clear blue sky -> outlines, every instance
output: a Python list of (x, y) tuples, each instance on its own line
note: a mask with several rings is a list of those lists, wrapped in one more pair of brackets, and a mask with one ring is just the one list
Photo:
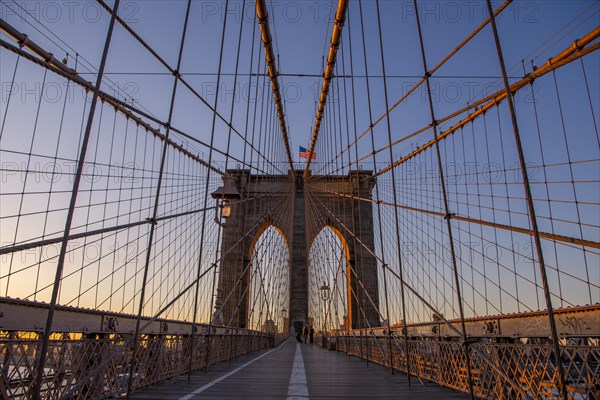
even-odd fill
[[(550, 50), (543, 54), (536, 54), (538, 64), (599, 23), (598, 7), (591, 1), (553, 1), (516, 1), (501, 15), (499, 26), (507, 67), (513, 67), (523, 59), (531, 60), (529, 53), (587, 8), (589, 19), (572, 30)], [(7, 20), (60, 57), (65, 54), (27, 23), (40, 27), (32, 18), (36, 18), (94, 66), (98, 65), (109, 16), (93, 0), (67, 5), (57, 2), (19, 2), (30, 14), (9, 0), (2, 0), (1, 13)], [(335, 2), (319, 1), (266, 1), (271, 6), (270, 21), (282, 73), (322, 74), (322, 56), (328, 47)], [(132, 75), (109, 75), (111, 79), (145, 107), (166, 121), (171, 81), (170, 75), (141, 76), (136, 74), (142, 72), (166, 73), (164, 69), (122, 29), (118, 28), (110, 51), (108, 73), (132, 73)], [(394, 100), (413, 83), (422, 72), (413, 6), (411, 1), (380, 1), (387, 73), (407, 77), (390, 80), (390, 99)], [(440, 94), (440, 113), (465, 103), (499, 75), (494, 47), (488, 29), (439, 71), (440, 75), (455, 77), (433, 80)], [(484, 1), (422, 1), (419, 5), (429, 63), (433, 65), (479, 24), (487, 14)], [(121, 17), (170, 64), (175, 66), (186, 2), (182, 0), (166, 1), (153, 0), (149, 1), (122, 1)], [(193, 0), (192, 4), (189, 35), (184, 54), (182, 74), (215, 73), (217, 69), (221, 30), (225, 13), (225, 2)], [(308, 146), (314, 117), (314, 103), (320, 90), (321, 79), (313, 77), (283, 77), (282, 81), (287, 100), (287, 116), (296, 159), (298, 145)], [(245, 24), (239, 72), (247, 73), (249, 69), (250, 47), (254, 18), (254, 2), (248, 0), (243, 11), (241, 0), (230, 1), (224, 55), (223, 72), (234, 73), (239, 23), (243, 19)], [(370, 74), (380, 74), (374, 1), (365, 1), (363, 6), (365, 21)], [(199, 106), (178, 104), (177, 123), (186, 131), (206, 140), (209, 133), (199, 131), (190, 113), (206, 116)], [(216, 76), (189, 76), (189, 82), (212, 103)], [(356, 52), (360, 51), (358, 4), (352, 1), (349, 10)], [(219, 105), (221, 111), (229, 111), (234, 78), (228, 77), (222, 80), (222, 88), (230, 93), (223, 96)], [(380, 116), (384, 108), (380, 96), (374, 96), (374, 115)], [(11, 71), (9, 60), (4, 58), (2, 72), (3, 82), (8, 79)], [(247, 78), (241, 76), (242, 101), (248, 96)], [(236, 113), (241, 117), (233, 122), (236, 127), (243, 127), (243, 113)], [(365, 129), (368, 124), (361, 113), (358, 126)], [(356, 66), (357, 73), (363, 73), (361, 54)], [(381, 80), (373, 79), (374, 91), (379, 91)], [(420, 100), (415, 108), (427, 110)], [(522, 76), (521, 70), (517, 69), (514, 76)], [(419, 119), (414, 126), (423, 126)], [(408, 114), (415, 114), (412, 106)], [(403, 121), (408, 128), (411, 122)], [(185, 104), (186, 94), (181, 94)]]
[[(224, 1), (193, 0), (187, 39), (185, 44), (181, 74), (208, 103), (214, 104), (222, 28), (227, 15), (218, 111), (229, 120), (239, 31), (243, 22), (238, 81), (232, 125), (243, 134), (245, 130), (247, 98), (255, 99), (256, 77), (249, 86), (248, 72), (256, 72), (258, 59), (264, 67), (264, 55), (254, 18), (254, 1), (230, 1), (227, 14)], [(268, 1), (270, 21), (280, 73), (294, 76), (280, 76), (294, 160), (298, 160), (298, 146), (309, 147), (324, 58), (328, 52), (335, 1)], [(539, 65), (600, 24), (600, 2), (584, 0), (555, 0), (547, 1), (514, 1), (497, 21), (511, 83), (522, 78), (521, 60), (531, 69), (530, 61)], [(68, 66), (73, 67), (76, 52), (79, 58), (78, 72), (94, 82), (110, 16), (94, 1), (73, 2), (0, 0), (0, 16), (60, 59), (69, 54)], [(110, 50), (103, 90), (120, 96), (163, 121), (167, 121), (173, 77), (121, 27), (117, 25)], [(441, 117), (501, 87), (500, 70), (489, 25), (431, 78), (436, 116)], [(413, 5), (411, 1), (380, 1), (384, 51), (390, 104), (400, 98), (423, 74)], [(430, 69), (488, 16), (484, 1), (420, 1), (419, 6), (428, 62)], [(175, 67), (187, 1), (180, 0), (122, 1), (120, 15), (169, 65)], [(32, 141), (38, 93), (43, 79), (43, 71), (24, 62), (16, 75), (13, 98), (0, 149), (5, 150), (3, 162), (22, 164), (25, 156)], [(580, 71), (569, 66), (557, 75), (562, 93), (573, 160), (597, 160), (599, 155)], [(351, 33), (356, 91), (356, 129), (359, 134), (369, 127), (358, 3), (351, 0), (342, 45), (349, 75), (349, 37)], [(374, 120), (385, 111), (383, 93), (375, 1), (364, 0), (363, 9), (366, 48), (372, 97), (371, 103)], [(181, 85), (175, 103), (173, 126), (204, 142), (210, 142), (212, 112)], [(552, 80), (541, 81), (535, 88), (543, 118), (546, 164), (565, 160), (564, 151)], [(591, 221), (591, 227), (584, 227), (584, 237), (598, 241), (598, 161), (575, 173), (577, 180), (591, 179), (592, 184), (578, 186), (579, 200), (590, 202), (591, 206), (581, 205), (582, 215), (577, 217), (572, 206), (560, 206), (553, 211), (568, 221)], [(52, 152), (65, 89), (63, 80), (50, 74), (47, 78), (41, 115), (44, 123), (35, 142), (34, 153)], [(393, 141), (431, 123), (424, 86), (390, 115)], [(540, 164), (530, 97), (524, 90), (516, 99), (528, 160)], [(16, 58), (10, 52), (0, 49), (0, 122), (5, 112)], [(597, 120), (600, 114), (600, 56), (597, 52), (585, 58), (590, 95)], [(64, 122), (78, 133), (84, 96), (80, 89), (71, 92), (73, 107)], [(571, 224), (552, 226), (545, 219), (540, 228), (576, 237), (581, 233)], [(218, 120), (215, 131), (215, 147), (225, 152), (228, 128)], [(577, 284), (565, 279), (571, 302), (589, 302)], [(413, 146), (431, 139), (423, 135), (393, 148), (394, 155), (405, 155)], [(566, 262), (577, 277), (585, 273), (578, 254), (572, 255), (565, 249)], [(387, 145), (387, 132), (382, 122), (375, 130), (375, 149)], [(318, 157), (313, 169), (318, 170), (328, 158), (323, 138), (317, 148)], [(77, 147), (76, 140), (60, 144), (64, 157), (74, 159)], [(13, 222), (3, 222), (2, 243), (13, 243)], [(234, 138), (229, 154), (242, 160), (244, 147), (240, 138)], [(3, 215), (15, 215), (18, 209), (14, 200), (3, 199)], [(358, 145), (359, 158), (372, 152), (368, 135)], [(35, 223), (20, 230), (17, 241), (31, 238)], [(209, 149), (192, 143), (185, 144), (207, 160)], [(270, 86), (261, 86), (256, 101), (271, 97)], [(600, 285), (597, 264), (590, 265), (591, 281)], [(22, 190), (19, 184), (3, 182), (3, 192)], [(550, 197), (560, 200), (563, 190), (554, 187)], [(425, 199), (423, 205), (436, 209), (440, 202)], [(377, 156), (380, 163), (390, 162), (386, 151)], [(511, 222), (516, 225), (528, 225), (522, 215)], [(382, 179), (383, 196), (389, 199), (390, 191)], [(569, 178), (560, 169), (551, 179)], [(58, 231), (63, 220), (58, 218), (50, 224)], [(541, 214), (547, 215), (546, 202), (540, 202)], [(510, 153), (508, 164), (516, 162), (515, 152)], [(286, 160), (282, 153), (276, 155), (277, 161)], [(498, 222), (509, 224), (504, 214)], [(219, 162), (225, 161), (222, 155), (213, 156)], [(24, 205), (35, 210), (37, 202)], [(332, 96), (338, 95), (335, 82)], [(527, 299), (532, 308), (536, 300)], [(373, 168), (366, 159), (365, 168)], [(534, 194), (544, 196), (540, 188)], [(2, 40), (13, 40), (2, 34)], [(599, 300), (599, 292), (591, 297)]]

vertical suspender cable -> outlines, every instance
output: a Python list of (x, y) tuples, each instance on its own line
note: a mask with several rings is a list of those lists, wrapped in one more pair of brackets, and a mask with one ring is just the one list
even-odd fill
[[(580, 206), (574, 178), (573, 164), (572, 161), (571, 152), (567, 135), (563, 108), (556, 75), (556, 71), (552, 71), (554, 85), (556, 92), (563, 136), (569, 169), (570, 179), (570, 184), (573, 192), (573, 196), (578, 224), (579, 232), (581, 238), (585, 238), (581, 222), (581, 217)], [(582, 246), (583, 260), (586, 276), (586, 281), (590, 283), (590, 275), (586, 252), (586, 248)], [(588, 285), (589, 304), (593, 304), (591, 287)], [(561, 302), (562, 300), (562, 293), (561, 295)], [(556, 247), (556, 242), (554, 244)], [(560, 285), (560, 278), (559, 283)]]
[[(406, 300), (404, 287), (403, 260), (399, 230), (399, 225), (398, 208), (394, 207), (396, 241), (398, 248), (398, 256), (400, 283), (402, 310), (402, 329), (404, 338), (406, 358), (405, 366), (409, 387), (410, 385), (410, 367), (408, 354), (408, 334), (406, 326)], [(382, 70), (383, 80), (384, 96), (386, 109), (389, 109), (389, 104), (386, 75), (383, 42), (380, 13), (379, 0), (376, 0), (376, 5), (378, 28)], [(388, 321), (387, 325), (390, 354), (390, 369), (393, 371), (392, 357), (391, 330), (389, 314), (389, 302), (387, 292), (387, 283), (386, 268), (383, 269), (384, 277), (385, 298), (386, 306), (386, 312), (388, 316)], [(389, 113), (386, 113), (386, 120), (388, 137), (390, 162), (393, 163), (393, 155), (391, 133), (391, 126)], [(392, 182), (392, 188), (394, 204), (398, 204), (395, 169), (391, 168)], [(380, 227), (380, 235), (381, 233), (381, 225)], [(383, 248), (383, 242), (381, 244)]]
[[(153, 214), (150, 220), (151, 222), (145, 263), (136, 324), (133, 340), (133, 348), (131, 358), (131, 363), (128, 380), (126, 398), (129, 399), (131, 395), (135, 365), (135, 359), (137, 352), (139, 338), (141, 319), (145, 298), (146, 285), (153, 244), (157, 224), (156, 219), (158, 215), (159, 204), (162, 182), (164, 175), (165, 164), (168, 146), (166, 139), (163, 143), (157, 187), (154, 201)], [(185, 19), (179, 51), (177, 68), (174, 73), (175, 78), (173, 84), (167, 127), (164, 137), (169, 138), (170, 130), (170, 125), (172, 120), (177, 89), (179, 70), (181, 63), (185, 39), (187, 30), (191, 0), (188, 0)]]
[(281, 97), (278, 80), (278, 72), (275, 63), (275, 58), (272, 45), (272, 40), (268, 20), (268, 15), (266, 5), (264, 0), (256, 0), (256, 13), (261, 28), (262, 38), (268, 69), (269, 76), (271, 80), (271, 84), (280, 126), (286, 150), (289, 165), (292, 172), (292, 176), (295, 177), (295, 173), (290, 149), (286, 123)]
[[(369, 81), (369, 75), (367, 57), (364, 25), (362, 5), (362, 0), (359, 0), (359, 10), (361, 33), (363, 49), (363, 60), (365, 71), (365, 80), (366, 84), (367, 100), (369, 119), (369, 126), (373, 126), (372, 112), (371, 95)], [(373, 161), (373, 170), (376, 170), (376, 157), (373, 131), (371, 129), (371, 147), (372, 151), (371, 154)], [(378, 223), (380, 230), (380, 239), (381, 237), (381, 215), (380, 206), (378, 203), (377, 208)], [(369, 358), (369, 342), (367, 338), (366, 342), (367, 352), (366, 351), (367, 356), (366, 360), (368, 366)], [(365, 290), (365, 296), (363, 296), (363, 313), (365, 317), (366, 326), (369, 323), (364, 312), (365, 304), (364, 298), (367, 294)], [(356, 276), (359, 281), (359, 276), (364, 278), (364, 263), (363, 263), (360, 270), (361, 274)], [(375, 185), (377, 202), (379, 199), (379, 189), (377, 185)], [(384, 269), (386, 264), (384, 258), (386, 253), (382, 252), (382, 262)], [(359, 184), (359, 194), (360, 192), (360, 182)]]
[[(533, 85), (533, 78), (530, 82), (532, 104), (536, 125), (536, 136), (540, 152), (542, 170), (545, 193), (548, 203), (550, 203), (550, 191), (548, 187), (548, 179), (547, 166), (542, 143), (542, 135), (535, 91)], [(555, 225), (552, 207), (548, 207), (548, 215), (550, 223), (551, 233), (555, 234)], [(536, 300), (538, 309), (541, 309), (537, 289), (539, 287), (537, 281), (537, 274), (534, 274), (536, 291)], [(558, 281), (558, 289), (560, 301), (561, 302), (560, 306), (563, 307), (562, 285), (560, 279)], [(553, 241), (554, 258), (558, 261), (557, 241)], [(559, 263), (557, 263), (556, 268), (557, 273), (560, 277), (561, 271)], [(526, 75), (524, 64), (523, 66), (524, 75)], [(532, 249), (536, 244), (531, 243)], [(512, 223), (509, 219), (509, 222), (512, 226)], [(512, 231), (511, 233), (511, 239), (512, 237)]]
[(304, 177), (308, 177), (308, 173), (318, 137), (320, 126), (322, 120), (331, 81), (333, 74), (337, 56), (337, 52), (341, 38), (342, 30), (345, 21), (345, 17), (348, 6), (348, 0), (338, 0), (338, 4), (337, 11), (335, 15), (335, 22), (332, 35), (329, 53), (327, 59), (327, 63), (324, 75), (321, 93), (311, 140), (310, 148), (308, 152), (307, 160), (304, 173)]
[[(351, 294), (351, 289), (347, 283), (346, 286), (346, 320), (345, 324), (346, 346), (346, 352), (350, 358), (350, 352), (348, 349), (348, 332), (350, 328), (349, 325), (351, 320), (349, 312), (351, 307), (351, 302), (349, 301)], [(344, 95), (345, 121), (347, 142), (350, 143), (350, 128), (349, 121), (348, 96), (348, 91), (346, 83), (346, 80), (343, 81)], [(350, 205), (352, 222), (351, 226), (354, 232), (355, 230), (355, 198), (352, 196)], [(341, 45), (342, 65), (342, 75), (346, 75), (343, 41)], [(348, 37), (350, 41), (350, 21), (348, 21)], [(348, 165), (351, 165), (351, 155), (348, 151)], [(356, 253), (356, 246), (352, 246), (353, 252)], [(344, 272), (348, 277), (348, 266)], [(350, 265), (350, 259), (347, 260), (347, 265)], [(354, 253), (354, 259), (356, 260), (356, 256)]]
[(54, 315), (63, 271), (70, 232), (75, 211), (76, 202), (84, 166), (86, 154), (94, 118), (95, 111), (103, 76), (116, 18), (120, 0), (115, 0), (113, 10), (106, 37), (102, 56), (95, 85), (85, 132), (79, 156), (75, 178), (72, 189), (70, 202), (67, 215), (56, 271), (49, 308), (44, 331), (42, 341), (35, 379), (33, 383), (33, 400), (40, 400), (41, 388), (43, 381), (44, 371)]
[(596, 118), (593, 105), (592, 98), (590, 91), (587, 75), (583, 59), (580, 59), (580, 62), (584, 79), (588, 101), (590, 108), (590, 112), (592, 119), (594, 129), (597, 143), (598, 147), (600, 147), (600, 136), (598, 130), (598, 125), (596, 122)]
[[(200, 237), (199, 252), (197, 268), (197, 279), (195, 288), (194, 305), (191, 340), (190, 345), (190, 356), (188, 362), (188, 382), (191, 382), (191, 377), (193, 362), (195, 331), (196, 329), (198, 309), (198, 303), (200, 288), (199, 284), (203, 259), (203, 252), (204, 248), (206, 224), (207, 219), (205, 211), (202, 218)], [(215, 96), (213, 109), (216, 111), (213, 114), (211, 129), (211, 135), (209, 151), (209, 159), (208, 163), (212, 164), (214, 145), (215, 131), (219, 96), (219, 92), (225, 42), (229, 0), (226, 0), (224, 10), (225, 8), (221, 38), (219, 58)], [(203, 207), (206, 211), (208, 200), (208, 194), (210, 183), (211, 171), (207, 169), (204, 191)], [(208, 366), (210, 343), (210, 336), (212, 332), (211, 324), (209, 324), (208, 335), (206, 342), (206, 365)], [(213, 264), (210, 268), (215, 268)], [(212, 322), (210, 317), (208, 322)]]
[[(356, 112), (356, 101), (355, 90), (354, 69), (352, 45), (351, 25), (350, 14), (348, 16), (349, 57), (350, 63), (351, 89), (354, 140), (357, 141), (357, 134), (356, 127), (357, 123)], [(348, 295), (349, 303), (348, 307), (349, 311), (348, 322), (353, 329), (354, 311), (351, 300), (352, 288), (351, 284), (348, 284), (350, 290)], [(362, 231), (361, 207), (359, 202), (358, 211), (358, 231)], [(360, 349), (359, 356), (363, 359), (362, 330), (359, 330), (359, 341)], [(357, 305), (360, 300), (358, 282), (356, 282), (356, 288), (355, 295)], [(355, 203), (353, 198), (353, 216), (352, 214), (354, 232), (356, 232), (354, 207)], [(354, 146), (356, 163), (358, 163), (358, 146)], [(360, 256), (361, 264), (363, 261), (363, 246), (360, 246)], [(355, 264), (354, 268), (356, 272), (356, 239), (353, 247), (355, 254)], [(351, 271), (348, 271), (349, 280), (351, 276)], [(359, 186), (361, 181), (357, 178)], [(360, 190), (356, 193), (360, 196)], [(350, 265), (350, 270), (353, 268)], [(358, 317), (360, 319), (360, 313)]]
[[(43, 102), (40, 100), (37, 105), (31, 141), (29, 147), (27, 162), (25, 168), (25, 175), (22, 184), (22, 190), (24, 194), (28, 184), (28, 179), (30, 175), (29, 171), (31, 167), (31, 161), (35, 142), (36, 134), (38, 130), (41, 106)], [(21, 196), (19, 202), (19, 206), (14, 230), (13, 243), (17, 241), (21, 219), (22, 210), (25, 196)], [(6, 285), (6, 291), (8, 292), (10, 285), (10, 279), (12, 274), (12, 270), (14, 257), (14, 253), (11, 252)], [(48, 70), (45, 68), (40, 93), (44, 93), (46, 85), (47, 74)]]
[(436, 121), (430, 84), (430, 71), (428, 71), (423, 38), (417, 1), (413, 0), (415, 10), (415, 14), (419, 37), (419, 40), (429, 105), (435, 143), (435, 148), (438, 164), (438, 168), (445, 212), (445, 217), (447, 229), (451, 258), (460, 318), (461, 324), (461, 330), (465, 360), (469, 394), (472, 400), (475, 398), (473, 386), (473, 381), (470, 358), (470, 352), (465, 323), (463, 300), (462, 296), (454, 243), (451, 219), (452, 215), (450, 211), (443, 169), (438, 137), (437, 121)]
[(523, 150), (516, 113), (513, 102), (513, 96), (507, 74), (495, 18), (490, 0), (486, 0), (488, 12), (491, 17), (491, 25), (498, 57), (499, 65), (501, 69), (505, 92), (515, 139), (526, 198), (531, 226), (534, 233), (535, 244), (546, 303), (550, 327), (553, 350), (556, 356), (555, 358), (556, 368), (558, 373), (559, 389), (564, 399), (568, 398), (565, 378), (565, 373), (561, 361), (561, 350), (559, 344), (559, 340), (547, 275), (535, 209), (533, 201), (526, 163)]
[[(238, 38), (238, 44), (236, 58), (236, 62), (233, 85), (232, 102), (230, 111), (229, 120), (232, 122), (233, 118), (236, 100), (237, 86), (239, 67), (239, 63), (243, 29), (244, 25), (244, 18), (241, 19)], [(224, 170), (227, 175), (227, 167), (229, 160), (229, 156), (231, 141), (232, 127), (230, 124), (228, 131), (228, 137)], [(213, 276), (213, 287), (211, 291), (211, 303), (209, 309), (209, 313), (213, 312), (215, 306), (214, 302), (215, 298), (215, 285), (217, 269), (218, 268), (214, 267)], [(216, 243), (219, 244), (221, 240), (222, 229), (219, 230)], [(251, 49), (251, 65), (254, 52), (254, 34), (253, 36), (253, 41)], [(219, 253), (215, 250), (215, 259), (214, 264), (215, 266), (219, 258)], [(245, 10), (246, 0), (243, 0), (242, 5), (242, 10)], [(247, 131), (247, 127), (244, 131), (244, 140), (246, 139)], [(248, 115), (246, 115), (246, 128), (248, 121)], [(212, 317), (210, 322), (212, 324)], [(244, 156), (245, 158), (245, 151)]]
[[(9, 110), (12, 97), (13, 93), (13, 89), (15, 84), (15, 79), (21, 57), (20, 55), (17, 55), (17, 58), (13, 72), (9, 91), (7, 97), (6, 104), (5, 113), (2, 119), (2, 122), (0, 126), (0, 141), (1, 141), (3, 134), (6, 121)], [(7, 288), (8, 291), (8, 285)]]

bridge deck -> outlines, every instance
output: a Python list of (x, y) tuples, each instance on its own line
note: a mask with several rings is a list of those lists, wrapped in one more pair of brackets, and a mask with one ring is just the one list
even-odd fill
[(425, 382), (423, 386), (415, 379), (412, 386), (408, 387), (406, 376), (399, 374), (391, 375), (389, 370), (374, 364), (369, 364), (368, 369), (359, 359), (336, 352), (324, 350), (315, 344), (297, 344), (293, 338), (276, 348), (238, 359), (230, 365), (226, 363), (213, 367), (206, 373), (199, 372), (192, 375), (191, 383), (187, 384), (187, 376), (183, 376), (174, 381), (151, 387), (136, 393), (132, 397), (136, 399), (171, 399), (175, 400), (206, 399), (355, 399), (375, 398), (380, 399), (467, 399), (468, 395)]

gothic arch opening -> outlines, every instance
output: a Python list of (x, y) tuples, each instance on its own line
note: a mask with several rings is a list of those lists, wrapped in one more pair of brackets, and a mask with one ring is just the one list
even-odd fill
[(309, 314), (309, 324), (313, 325), (316, 331), (347, 330), (352, 328), (352, 299), (353, 295), (350, 260), (351, 255), (347, 241), (338, 229), (329, 225), (325, 225), (313, 240), (309, 252), (308, 260)]
[(276, 226), (270, 223), (265, 223), (255, 234), (250, 247), (248, 257), (250, 261), (250, 266), (247, 271), (247, 292), (247, 308), (246, 312), (249, 328), (269, 332), (284, 331), (287, 324), (287, 309), (289, 302), (289, 285), (290, 251), (287, 239), (281, 230)]
[[(231, 215), (224, 227), (221, 246), (223, 254), (219, 269), (216, 308), (222, 315), (223, 321), (230, 321), (233, 327), (273, 328), (273, 321), (281, 321), (286, 328), (295, 329), (313, 321), (320, 313), (323, 324), (326, 315), (316, 307), (325, 274), (317, 271), (333, 271), (328, 275), (332, 301), (328, 302), (333, 319), (329, 319), (328, 324), (337, 328), (341, 325), (353, 329), (379, 326), (377, 265), (374, 256), (362, 248), (373, 248), (372, 205), (369, 201), (356, 204), (349, 200), (340, 221), (345, 227), (363, 223), (362, 228), (348, 237), (331, 221), (321, 219), (322, 226), (314, 226), (309, 223), (310, 211), (305, 200), (306, 194), (301, 180), (290, 180), (290, 174), (272, 176), (252, 175), (246, 170), (229, 170), (238, 191), (249, 199), (233, 205)], [(338, 182), (345, 193), (353, 193), (357, 188), (363, 197), (370, 197), (374, 180), (363, 180), (372, 174), (368, 171), (353, 171), (346, 177), (339, 177)], [(309, 248), (317, 249), (317, 243), (336, 243), (337, 253), (326, 258), (313, 250), (312, 261), (309, 261)], [(287, 202), (282, 213), (272, 214), (271, 204), (280, 204), (283, 193), (293, 192), (293, 201)], [(275, 243), (276, 253), (264, 253), (262, 240)], [(262, 308), (256, 307), (264, 296), (268, 299)], [(309, 277), (309, 265), (314, 264), (313, 275)], [(325, 195), (322, 200), (329, 204), (333, 200)], [(309, 319), (309, 298), (312, 298), (311, 315)], [(354, 213), (357, 206), (361, 212)]]

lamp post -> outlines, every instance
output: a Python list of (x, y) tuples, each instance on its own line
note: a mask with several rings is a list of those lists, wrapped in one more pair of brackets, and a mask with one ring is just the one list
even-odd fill
[[(239, 200), (241, 197), (240, 193), (238, 192), (231, 181), (232, 177), (226, 176), (223, 179), (224, 185), (218, 187), (215, 191), (211, 193), (211, 197), (216, 200), (215, 215), (214, 220), (219, 226), (224, 227), (226, 222), (221, 222), (222, 218), (228, 219), (231, 214), (231, 207), (228, 203), (233, 200)], [(223, 293), (220, 282), (217, 288), (217, 296), (213, 320), (218, 324), (222, 325), (223, 323), (222, 297)], [(217, 270), (216, 265), (213, 265), (214, 269), (213, 278), (213, 289)]]
[[(224, 179), (224, 185), (218, 187), (212, 194), (211, 192), (211, 197), (216, 200), (215, 215), (215, 222), (220, 226), (225, 226), (225, 222), (221, 222), (221, 219), (228, 219), (231, 215), (231, 207), (228, 202), (235, 200), (239, 200), (241, 197), (240, 193), (238, 192), (231, 181), (230, 177), (226, 176)], [(218, 214), (220, 209), (220, 215)]]
[(323, 332), (326, 333), (327, 329), (327, 303), (329, 299), (330, 295), (330, 289), (328, 285), (324, 282), (323, 286), (320, 288), (321, 298), (324, 302), (324, 321)]
[(282, 333), (285, 333), (287, 329), (285, 320), (287, 315), (287, 311), (285, 307), (281, 310), (281, 318), (282, 330), (281, 328)]

